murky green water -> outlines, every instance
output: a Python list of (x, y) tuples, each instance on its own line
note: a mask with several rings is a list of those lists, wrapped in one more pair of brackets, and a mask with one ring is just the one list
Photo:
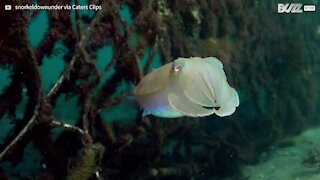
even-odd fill
[[(236, 1), (166, 1), (162, 0), (131, 3), (111, 1), (102, 8), (110, 7), (102, 14), (89, 10), (79, 11), (81, 30), (85, 31), (90, 25), (92, 19), (98, 14), (103, 16), (102, 21), (91, 28), (95, 30), (83, 43), (92, 63), (85, 63), (83, 54), (75, 56), (78, 39), (61, 38), (54, 43), (50, 52), (44, 55), (38, 67), (38, 71), (42, 81), (41, 92), (46, 96), (66, 70), (73, 56), (78, 60), (72, 68), (74, 73), (49, 104), (52, 108), (51, 120), (62, 122), (82, 128), (83, 119), (87, 118), (89, 123), (89, 132), (92, 142), (88, 145), (80, 135), (61, 127), (51, 127), (44, 136), (48, 142), (48, 146), (42, 141), (35, 140), (40, 131), (31, 129), (16, 146), (18, 150), (9, 151), (0, 162), (0, 177), (6, 177), (10, 179), (43, 178), (63, 178), (73, 173), (72, 169), (79, 171), (91, 170), (91, 177), (105, 179), (295, 179), (318, 179), (320, 149), (317, 136), (320, 114), (320, 81), (319, 77), (320, 27), (319, 1), (303, 1), (304, 5), (315, 5), (316, 12), (288, 13), (278, 13), (279, 3), (293, 3), (288, 1), (284, 2)], [(179, 57), (196, 57), (204, 57), (211, 56), (218, 57), (224, 65), (228, 81), (238, 92), (240, 99), (240, 104), (233, 115), (223, 118), (212, 115), (208, 117), (168, 119), (149, 116), (142, 118), (142, 110), (134, 101), (133, 90), (139, 79), (139, 73), (152, 72), (163, 65)], [(22, 52), (12, 49), (10, 41), (14, 37), (8, 35), (10, 39), (2, 37), (0, 68), (0, 131), (1, 152), (29, 120), (36, 105), (32, 105), (30, 92), (35, 89), (30, 88), (26, 80), (16, 77)], [(36, 56), (54, 21), (65, 23), (59, 15), (43, 10), (31, 17), (31, 10), (24, 14), (30, 19), (26, 27), (27, 43)], [(104, 148), (102, 155), (96, 154), (92, 166), (82, 162), (89, 146), (96, 143), (102, 144)], [(17, 96), (19, 100), (13, 107), (9, 105), (15, 98), (7, 100), (6, 88), (13, 84), (13, 79), (17, 79), (21, 86)], [(73, 33), (76, 33), (77, 12), (72, 9), (68, 22), (72, 23)], [(91, 90), (88, 106), (92, 107), (87, 114), (84, 113), (85, 89)], [(99, 76), (99, 83), (94, 83), (93, 68)], [(87, 0), (80, 0), (80, 5), (88, 5)], [(55, 158), (59, 159), (57, 164), (52, 163)], [(291, 10), (298, 6), (294, 3)], [(63, 149), (64, 145), (71, 150)], [(7, 64), (7, 58), (11, 59)]]

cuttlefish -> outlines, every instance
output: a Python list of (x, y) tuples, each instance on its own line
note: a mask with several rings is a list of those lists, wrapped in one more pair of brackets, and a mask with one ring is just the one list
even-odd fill
[(143, 77), (134, 90), (134, 95), (136, 100), (143, 109), (143, 116), (151, 114), (155, 116), (166, 118), (172, 118), (185, 116), (196, 117), (201, 117), (215, 114), (221, 117), (233, 114), (239, 105), (239, 97), (237, 91), (229, 85), (221, 61), (214, 57), (207, 57), (205, 58), (195, 57), (189, 58), (179, 58), (170, 63), (166, 64)]

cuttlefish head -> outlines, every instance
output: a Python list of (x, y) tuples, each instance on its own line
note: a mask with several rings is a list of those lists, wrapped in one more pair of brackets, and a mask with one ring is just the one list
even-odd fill
[[(221, 62), (217, 58), (211, 57), (205, 58), (194, 57), (190, 58), (179, 58), (174, 61), (163, 66), (149, 74), (141, 80), (136, 89), (135, 92), (140, 98), (140, 103), (144, 109), (148, 110), (150, 114), (159, 115), (162, 117), (176, 117), (183, 116), (200, 117), (215, 114), (219, 116), (226, 116), (231, 115), (239, 104), (239, 98), (236, 90), (229, 85)], [(163, 113), (164, 110), (169, 113)]]

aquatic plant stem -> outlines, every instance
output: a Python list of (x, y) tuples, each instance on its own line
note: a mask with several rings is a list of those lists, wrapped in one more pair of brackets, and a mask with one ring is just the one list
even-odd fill
[[(38, 102), (35, 108), (33, 115), (29, 120), (27, 124), (24, 127), (18, 134), (4, 149), (0, 154), (0, 162), (3, 158), (14, 145), (20, 141), (23, 137), (32, 127), (35, 123), (38, 117), (41, 104), (42, 100), (42, 96), (40, 92), (42, 92), (41, 78), (38, 79), (39, 83), (38, 85), (39, 93), (39, 94), (37, 102)], [(52, 97), (52, 96), (56, 94), (65, 80), (68, 80), (75, 64), (77, 59), (77, 53), (75, 53), (72, 58), (68, 66), (64, 72), (60, 77), (59, 79), (50, 90), (46, 97), (49, 101)], [(80, 43), (79, 41), (78, 45), (76, 48), (82, 49), (83, 47), (84, 42), (89, 34), (93, 26), (98, 22), (99, 22), (103, 15), (103, 11), (99, 11), (96, 15), (94, 19), (92, 21), (91, 25), (82, 33)], [(31, 56), (33, 66), (39, 74), (38, 65), (33, 51), (29, 45), (28, 46), (28, 50)]]
[(75, 131), (82, 135), (85, 135), (85, 132), (80, 128), (69, 124), (62, 121), (58, 121), (54, 120), (51, 122), (51, 125), (56, 126), (62, 127), (70, 130)]
[[(38, 103), (36, 107), (35, 106), (35, 111), (33, 116), (32, 117), (24, 127), (19, 133), (5, 148), (0, 154), (0, 162), (3, 158), (12, 147), (32, 128), (33, 124), (34, 125), (38, 115), (38, 111), (40, 107), (40, 103), (39, 103)], [(40, 102), (41, 101), (39, 98), (39, 102)]]
[[(78, 57), (77, 55), (79, 54), (75, 53), (74, 54), (68, 66), (64, 72), (60, 77), (59, 79), (50, 90), (48, 94), (47, 95), (48, 99), (51, 99), (52, 96), (57, 93), (64, 81), (69, 79), (71, 73)], [(77, 51), (78, 50), (84, 48), (84, 43), (86, 40), (91, 31), (96, 24), (96, 23), (100, 21), (100, 20), (103, 16), (103, 11), (98, 11), (95, 17), (92, 21), (88, 28), (81, 33), (80, 33), (79, 37), (81, 37), (81, 38), (76, 47), (76, 53)]]
[(158, 36), (156, 36), (156, 41), (155, 39), (154, 48), (153, 46), (152, 51), (149, 56), (146, 64), (143, 71), (144, 71), (144, 74), (147, 74), (148, 72), (149, 71), (154, 59), (154, 57), (156, 53), (159, 49), (158, 44)]
[[(42, 85), (41, 78), (39, 77), (37, 78), (38, 92), (37, 103), (35, 107), (33, 115), (28, 122), (15, 138), (10, 142), (0, 154), (0, 162), (3, 158), (8, 152), (18, 141), (22, 139), (22, 138), (32, 127), (35, 123), (39, 114), (39, 110), (41, 106), (42, 100), (42, 91), (41, 87)], [(35, 72), (36, 73), (39, 75), (39, 70), (37, 62), (34, 54), (30, 46), (27, 47), (27, 48), (30, 55), (32, 65)]]

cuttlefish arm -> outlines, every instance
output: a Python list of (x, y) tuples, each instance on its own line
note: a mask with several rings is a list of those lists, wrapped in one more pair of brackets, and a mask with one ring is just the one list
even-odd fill
[(203, 106), (208, 107), (212, 106), (212, 102), (214, 98), (213, 87), (212, 85), (205, 82), (205, 78), (202, 77), (200, 69), (203, 69), (204, 65), (202, 61), (198, 59), (193, 60), (189, 60), (185, 58), (180, 58), (175, 61), (174, 60), (174, 64), (179, 64), (181, 67), (180, 71), (177, 74), (173, 82), (176, 84), (179, 84), (182, 92), (189, 100), (199, 105)]
[[(212, 69), (214, 69), (217, 74), (213, 75), (212, 72), (210, 76), (211, 77), (207, 77), (208, 81), (215, 85), (216, 99), (216, 104), (218, 104), (218, 106), (215, 105), (214, 107), (218, 107), (218, 109), (215, 109), (215, 114), (221, 117), (228, 116), (234, 113), (236, 109), (239, 105), (239, 98), (238, 94), (235, 89), (231, 87), (227, 81), (227, 78), (225, 73), (223, 69), (223, 65), (219, 59), (212, 57), (207, 57), (209, 58), (204, 58), (205, 61), (211, 65)], [(207, 75), (211, 73), (209, 73), (205, 74)]]
[(179, 86), (175, 86), (175, 88), (180, 90), (180, 94), (176, 93), (169, 96), (169, 101), (174, 108), (179, 111), (189, 115), (187, 116), (204, 116), (216, 113), (219, 117), (231, 115), (239, 104), (239, 98), (237, 92), (228, 83), (224, 72), (222, 63), (218, 59), (211, 57), (207, 58), (195, 58), (191, 59), (181, 58), (177, 59), (173, 64), (178, 64), (181, 68), (173, 81), (174, 84), (179, 84)]
[(229, 91), (228, 93), (228, 97), (225, 97), (226, 99), (215, 112), (217, 115), (221, 117), (228, 116), (234, 113), (236, 109), (239, 105), (239, 98), (238, 94), (234, 88), (230, 87), (230, 89), (225, 91)]
[[(200, 81), (198, 77), (194, 76), (194, 74), (185, 72), (187, 70), (183, 63), (176, 60), (173, 64), (173, 68), (175, 72), (172, 73), (171, 76), (169, 89), (168, 100), (171, 106), (174, 109), (179, 112), (187, 116), (194, 117), (201, 117), (210, 115), (214, 113), (214, 109), (208, 109), (203, 107), (203, 104), (208, 103), (209, 105), (210, 99), (205, 96), (197, 96), (198, 92), (194, 86), (187, 86), (185, 85), (190, 85), (190, 82)], [(184, 92), (186, 87), (189, 90), (190, 94), (195, 95), (191, 99), (187, 97), (185, 93)], [(194, 103), (196, 102), (192, 100), (195, 100), (200, 103)], [(187, 81), (182, 81), (184, 80), (189, 80)]]
[(168, 99), (171, 106), (177, 111), (187, 116), (194, 117), (201, 117), (210, 115), (214, 114), (215, 111), (214, 110), (205, 108), (188, 100), (183, 94), (174, 93), (170, 93), (172, 94), (169, 94)]

